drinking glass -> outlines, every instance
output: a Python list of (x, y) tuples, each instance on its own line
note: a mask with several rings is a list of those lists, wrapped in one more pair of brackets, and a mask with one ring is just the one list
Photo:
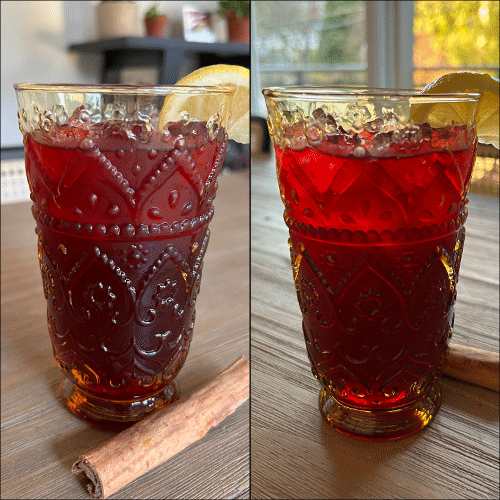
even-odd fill
[(441, 392), (438, 380), (445, 362), (453, 326), (457, 282), (464, 241), (467, 197), (477, 142), (474, 119), (478, 94), (421, 95), (415, 92), (378, 89), (353, 89), (293, 87), (265, 89), (269, 131), (274, 145), (280, 194), (285, 207), (284, 219), (289, 229), (289, 242), (294, 282), (303, 319), (302, 326), (313, 374), (321, 383), (319, 402), (320, 410), (331, 425), (346, 434), (368, 439), (391, 439), (409, 435), (429, 424), (441, 405)]
[[(227, 146), (228, 101), (234, 90), (230, 87), (207, 87), (165, 86), (159, 87), (19, 84), (15, 86), (19, 107), (19, 126), (23, 135), (26, 168), (38, 238), (38, 254), (44, 293), (47, 303), (47, 321), (55, 358), (64, 374), (60, 392), (68, 408), (83, 419), (108, 427), (126, 426), (178, 398), (175, 378), (185, 361), (193, 333), (196, 297), (199, 291), (204, 255), (207, 247), (217, 180)], [(178, 104), (189, 101), (190, 114)]]

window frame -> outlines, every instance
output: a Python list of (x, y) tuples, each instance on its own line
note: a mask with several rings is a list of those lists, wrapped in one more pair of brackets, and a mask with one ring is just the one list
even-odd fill
[[(395, 88), (408, 89), (413, 88), (413, 28), (414, 6), (413, 0), (405, 1), (394, 1), (390, 0), (372, 1), (367, 0), (365, 4), (367, 9), (366, 40), (368, 49), (367, 62), (367, 85), (374, 88)], [(266, 110), (261, 92), (260, 75), (258, 64), (258, 55), (255, 47), (256, 33), (255, 23), (252, 21), (250, 46), (251, 56), (251, 112), (252, 116), (266, 117)], [(256, 19), (254, 2), (251, 2), (251, 17)], [(388, 29), (391, 25), (395, 29)], [(349, 68), (338, 68), (344, 70)]]

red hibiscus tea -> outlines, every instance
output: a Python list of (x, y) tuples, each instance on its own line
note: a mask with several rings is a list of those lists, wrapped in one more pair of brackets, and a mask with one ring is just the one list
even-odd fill
[(294, 281), (303, 320), (303, 331), (313, 374), (321, 383), (320, 408), (327, 420), (342, 432), (370, 439), (387, 439), (408, 435), (427, 425), (439, 409), (441, 396), (438, 379), (443, 367), (453, 326), (456, 287), (465, 233), (466, 195), (475, 157), (476, 139), (474, 129), (468, 124), (433, 127), (429, 123), (417, 124), (399, 117), (386, 106), (384, 113), (376, 116), (372, 104), (381, 97), (363, 97), (366, 105), (356, 105), (339, 115), (330, 112), (330, 101), (302, 103), (297, 95), (291, 106), (278, 90), (265, 90), (268, 105), (270, 129), (275, 147), (278, 179), (285, 210), (284, 217), (290, 232), (289, 240)]
[(112, 104), (78, 106), (68, 118), (63, 105), (42, 108), (39, 100), (30, 108), (35, 92), (20, 89), (20, 126), (24, 136), (26, 171), (33, 202), (32, 211), (37, 223), (38, 253), (47, 308), (47, 321), (55, 358), (66, 376), (62, 384), (62, 395), (70, 410), (89, 421), (109, 427), (127, 425), (177, 398), (175, 378), (186, 358), (193, 333), (196, 297), (199, 290), (204, 256), (209, 238), (208, 224), (212, 217), (217, 175), (221, 167), (227, 143), (224, 123), (210, 123), (188, 116), (159, 128), (157, 106), (140, 108), (138, 103), (144, 96), (135, 88), (128, 97), (136, 109), (131, 114), (110, 89), (102, 93)]

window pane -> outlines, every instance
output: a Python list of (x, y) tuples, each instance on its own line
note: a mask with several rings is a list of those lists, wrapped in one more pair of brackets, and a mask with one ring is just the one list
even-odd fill
[(367, 85), (365, 28), (366, 24), (366, 7), (364, 1), (258, 1), (254, 3), (255, 47), (258, 58), (258, 69), (260, 73), (261, 86), (304, 84), (323, 85)]
[[(498, 36), (499, 20), (499, 1), (414, 1), (414, 46), (413, 53), (414, 69), (413, 78), (415, 88), (422, 88), (440, 76), (453, 71), (468, 70), (488, 73), (498, 78), (499, 54)], [(499, 196), (499, 165), (498, 150), (492, 146), (486, 146), (479, 144), (470, 187), (471, 192)]]
[(499, 1), (472, 1), (415, 1), (414, 34), (414, 84), (416, 88), (421, 88), (443, 74), (456, 70), (462, 70), (466, 69), (485, 72), (498, 77), (499, 53), (498, 36), (499, 20)]

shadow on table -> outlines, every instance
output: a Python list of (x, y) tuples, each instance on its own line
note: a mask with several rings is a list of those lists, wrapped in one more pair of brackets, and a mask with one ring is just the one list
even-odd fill
[[(353, 438), (336, 431), (323, 418), (320, 427), (320, 437), (331, 458), (331, 463), (335, 465), (332, 474), (335, 482), (336, 498), (357, 498), (356, 493), (359, 485), (363, 483), (364, 478), (368, 479), (377, 476), (377, 469), (383, 468), (385, 464), (393, 461), (396, 456), (415, 446), (431, 429), (425, 429), (409, 437), (391, 441), (369, 441)], [(490, 423), (499, 421), (499, 394), (493, 391), (461, 382), (453, 379), (444, 378), (441, 382), (443, 393), (443, 401), (440, 412), (462, 413), (472, 421), (486, 421)], [(439, 425), (437, 421), (434, 425)]]
[(328, 451), (331, 458), (330, 463), (335, 464), (335, 469), (331, 471), (335, 479), (335, 498), (357, 498), (356, 493), (364, 481), (377, 476), (377, 469), (382, 468), (384, 464), (393, 460), (398, 454), (403, 453), (419, 439), (420, 433), (402, 439), (387, 441), (369, 441), (362, 439), (357, 439), (343, 434), (331, 427), (322, 417), (320, 428), (322, 443)]
[[(68, 474), (70, 473), (72, 466), (80, 455), (93, 449), (112, 438), (116, 432), (95, 427), (87, 423), (85, 427), (74, 432), (59, 439), (54, 438), (51, 443), (54, 453), (63, 469), (68, 470)], [(84, 490), (87, 491), (88, 479), (82, 474), (74, 475), (75, 482), (79, 482)]]

